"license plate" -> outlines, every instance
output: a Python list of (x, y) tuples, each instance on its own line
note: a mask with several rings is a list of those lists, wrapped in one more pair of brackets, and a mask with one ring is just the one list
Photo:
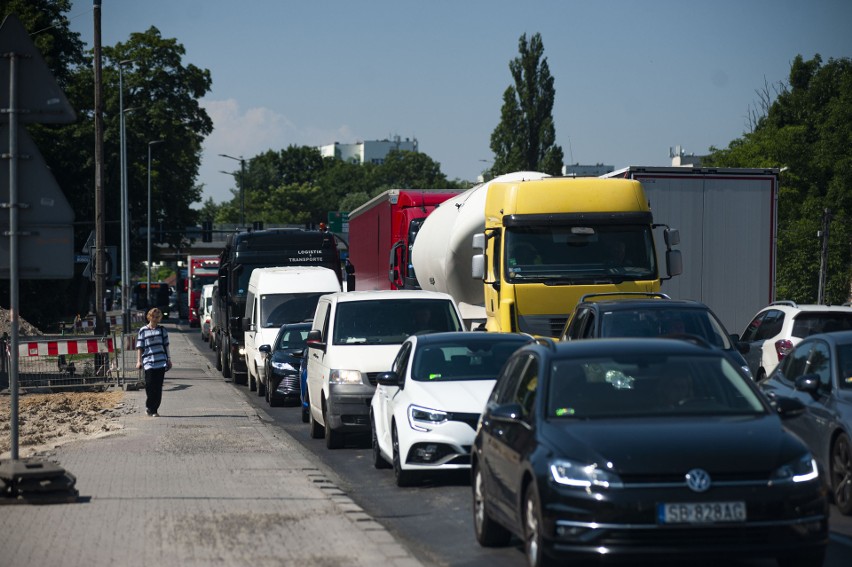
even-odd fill
[(658, 520), (664, 524), (705, 524), (739, 522), (746, 522), (746, 507), (744, 502), (740, 501), (727, 502), (677, 503), (658, 504)]

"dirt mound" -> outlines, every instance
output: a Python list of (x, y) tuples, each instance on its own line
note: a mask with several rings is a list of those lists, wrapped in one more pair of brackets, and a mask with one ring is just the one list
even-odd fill
[[(19, 316), (19, 336), (40, 336), (44, 334), (43, 332)], [(9, 335), (11, 330), (11, 319), (10, 310), (0, 307), (0, 336), (5, 335), (3, 334)]]

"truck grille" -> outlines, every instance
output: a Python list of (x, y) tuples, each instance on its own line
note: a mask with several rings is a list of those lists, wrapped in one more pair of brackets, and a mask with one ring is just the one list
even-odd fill
[(567, 320), (567, 316), (561, 315), (538, 315), (534, 316), (519, 316), (518, 321), (519, 331), (538, 336), (558, 337), (561, 333)]

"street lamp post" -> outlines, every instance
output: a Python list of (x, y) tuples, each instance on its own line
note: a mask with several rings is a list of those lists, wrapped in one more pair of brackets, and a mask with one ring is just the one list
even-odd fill
[(133, 63), (132, 59), (118, 61), (119, 81), (120, 156), (120, 213), (121, 237), (120, 241), (121, 257), (121, 292), (122, 324), (124, 333), (130, 333), (128, 290), (129, 264), (129, 241), (128, 228), (129, 222), (126, 165), (126, 141), (125, 110), (123, 104), (123, 72), (124, 66)]
[(239, 158), (224, 154), (219, 154), (219, 156), (231, 159), (240, 162), (239, 192), (240, 196), (240, 226), (245, 228), (245, 199), (244, 201), (245, 193), (245, 160), (241, 155)]
[(164, 142), (164, 140), (148, 141), (148, 159), (147, 174), (148, 180), (147, 195), (147, 270), (146, 303), (149, 307), (151, 303), (151, 274), (152, 252), (152, 237), (151, 239), (152, 224), (151, 220), (152, 216), (151, 161), (151, 150), (152, 146)]

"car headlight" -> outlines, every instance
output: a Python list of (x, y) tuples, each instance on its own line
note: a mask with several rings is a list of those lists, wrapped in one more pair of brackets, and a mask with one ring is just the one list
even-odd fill
[(563, 485), (584, 488), (596, 487), (603, 488), (619, 488), (622, 484), (620, 478), (615, 474), (599, 468), (597, 464), (588, 464), (564, 459), (551, 462), (550, 469), (553, 480), (557, 483)]
[(242, 346), (238, 348), (238, 353), (240, 356), (244, 356), (246, 351), (245, 352), (245, 347), (242, 347)]
[(297, 372), (297, 369), (290, 364), (285, 362), (271, 361), (271, 366), (276, 369), (284, 371)]
[(448, 418), (448, 413), (441, 411), (413, 405), (408, 406), (408, 415), (409, 423), (411, 428), (420, 431), (431, 431), (431, 427), (446, 422)]
[(780, 467), (772, 473), (771, 482), (791, 482), (796, 483), (812, 481), (818, 478), (818, 468), (815, 460), (810, 453), (806, 453), (805, 455)]
[(329, 372), (329, 382), (333, 384), (362, 384), (361, 372), (357, 370), (344, 370), (336, 369)]

